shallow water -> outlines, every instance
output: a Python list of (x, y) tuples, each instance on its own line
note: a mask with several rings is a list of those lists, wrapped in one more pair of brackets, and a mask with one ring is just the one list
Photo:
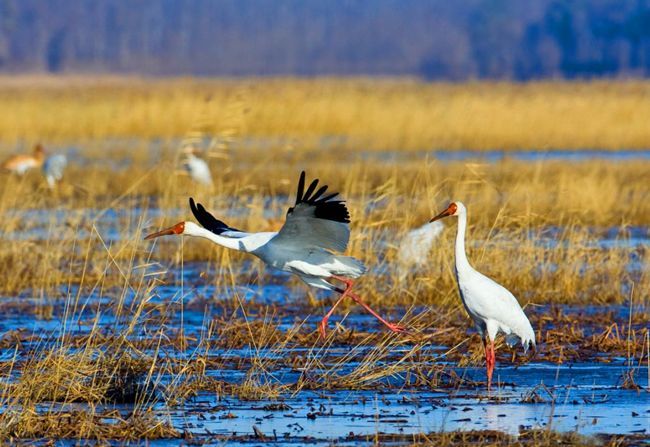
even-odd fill
[[(226, 437), (253, 435), (253, 425), (269, 439), (288, 445), (307, 440), (316, 445), (328, 445), (333, 442), (354, 445), (358, 436), (372, 437), (375, 433), (408, 434), (460, 430), (490, 429), (516, 434), (525, 428), (549, 428), (586, 434), (650, 434), (650, 398), (647, 390), (622, 389), (622, 376), (630, 368), (625, 358), (610, 358), (607, 363), (588, 361), (559, 365), (541, 361), (518, 365), (503, 360), (497, 365), (494, 388), (490, 394), (483, 388), (484, 370), (479, 367), (460, 368), (444, 356), (448, 346), (428, 345), (420, 352), (431, 364), (412, 361), (413, 370), (443, 364), (461, 380), (434, 388), (411, 384), (404, 372), (382, 379), (369, 390), (347, 389), (305, 389), (296, 393), (284, 393), (279, 399), (245, 400), (203, 391), (182, 406), (168, 408), (161, 402), (155, 409), (162, 419), (169, 419), (179, 431), (192, 433), (195, 439), (219, 443)], [(319, 358), (321, 367), (308, 372), (316, 376), (334, 371), (341, 378), (353, 373), (374, 346), (290, 346), (286, 348), (245, 346), (240, 348), (213, 348), (208, 355), (220, 367), (208, 370), (207, 375), (229, 383), (244, 381), (251, 366), (262, 360), (280, 360), (297, 356), (305, 359)], [(93, 295), (82, 300), (90, 305), (66, 320), (64, 300), (48, 299), (47, 304), (54, 305), (53, 318), (40, 321), (18, 307), (0, 322), (0, 340), (17, 331), (28, 332), (34, 339), (21, 345), (18, 358), (56, 342), (64, 323), (68, 335), (83, 335), (91, 332), (99, 309), (102, 315), (96, 321), (107, 332), (120, 333), (125, 322), (110, 311), (112, 292), (103, 295)], [(264, 286), (240, 286), (244, 309), (249, 300), (285, 307), (288, 311), (274, 319), (281, 330), (287, 330), (305, 318), (307, 327), (315, 327), (321, 315), (300, 314), (302, 290), (290, 290), (282, 285), (273, 284)], [(186, 336), (199, 338), (209, 320), (220, 315), (217, 299), (193, 307), (193, 293), (182, 293), (177, 287), (161, 286), (152, 301), (177, 303), (169, 321), (183, 324)], [(304, 372), (280, 362), (270, 371), (255, 373), (261, 382), (294, 385)], [(580, 314), (611, 312), (615, 320), (626, 321), (630, 309), (626, 306), (567, 307), (564, 312)], [(332, 327), (339, 320), (349, 327), (371, 331), (381, 330), (372, 319), (355, 311), (346, 317), (336, 316), (331, 319)], [(42, 298), (4, 298), (0, 301), (10, 310), (10, 303), (37, 306), (44, 304)], [(159, 357), (193, 358), (197, 345), (190, 343), (186, 351), (164, 351)], [(648, 365), (635, 365), (637, 384), (648, 389)], [(396, 348), (382, 362), (398, 361), (412, 346), (408, 344)], [(17, 354), (13, 345), (0, 350), (0, 359), (7, 361)], [(147, 331), (157, 327), (144, 325), (130, 337), (134, 340), (147, 337)], [(195, 275), (197, 266), (188, 264), (184, 275)], [(199, 293), (209, 296), (218, 292), (207, 286)], [(108, 405), (113, 408), (129, 413), (129, 405)], [(155, 441), (153, 445), (174, 445), (172, 441)], [(548, 313), (549, 308), (539, 307), (535, 312)], [(342, 365), (338, 362), (347, 355), (347, 361)], [(247, 318), (259, 318), (253, 311)], [(161, 386), (171, 379), (163, 378)]]
[[(270, 411), (263, 408), (271, 402), (244, 402), (228, 399), (219, 403), (208, 396), (199, 396), (191, 413), (183, 412), (172, 412), (172, 419), (186, 430), (197, 434), (251, 434), (253, 424), (269, 437), (275, 432), (280, 438), (294, 435), (309, 436), (322, 441), (341, 439), (351, 435), (371, 435), (377, 432), (399, 434), (488, 429), (517, 434), (521, 428), (551, 428), (562, 431), (577, 431), (584, 434), (607, 433), (645, 433), (650, 423), (650, 405), (646, 392), (621, 392), (607, 378), (619, 373), (616, 367), (604, 368), (599, 365), (574, 365), (570, 367), (548, 367), (544, 365), (531, 364), (521, 368), (503, 367), (499, 369), (499, 377), (519, 383), (516, 387), (506, 387), (494, 390), (490, 396), (482, 389), (460, 389), (449, 392), (424, 391), (386, 392), (331, 391), (323, 392), (305, 391), (294, 397), (285, 398), (282, 402), (290, 408), (282, 411)], [(554, 399), (544, 390), (538, 391), (546, 403), (522, 403), (522, 398), (536, 385), (546, 380), (553, 384), (548, 390), (554, 394)], [(471, 375), (483, 373), (472, 369), (459, 372)], [(229, 413), (237, 415), (235, 419), (223, 419)]]
[[(517, 435), (521, 428), (551, 428), (562, 431), (577, 431), (584, 434), (609, 433), (646, 433), (650, 427), (650, 402), (647, 391), (621, 390), (619, 379), (628, 366), (614, 362), (610, 364), (583, 363), (568, 365), (554, 365), (543, 363), (530, 363), (522, 366), (498, 365), (495, 377), (499, 384), (488, 394), (483, 387), (462, 386), (451, 389), (405, 389), (400, 392), (393, 389), (366, 391), (349, 390), (303, 391), (294, 396), (284, 396), (281, 402), (291, 408), (273, 411), (263, 408), (274, 403), (270, 401), (248, 402), (230, 398), (218, 401), (213, 395), (199, 395), (190, 413), (183, 411), (171, 413), (175, 423), (199, 436), (207, 434), (251, 434), (253, 425), (272, 438), (274, 431), (280, 439), (297, 435), (312, 437), (325, 443), (334, 439), (343, 439), (351, 433), (355, 435), (371, 435), (378, 432), (400, 434), (461, 430), (494, 429)], [(483, 368), (453, 368), (461, 378), (483, 380)], [(274, 371), (274, 377), (280, 381), (292, 382), (298, 372), (288, 371)], [(232, 377), (228, 371), (219, 371), (219, 377)], [(537, 403), (526, 403), (534, 394)], [(237, 416), (232, 419), (223, 418), (231, 413)], [(648, 374), (641, 368), (639, 375)]]
[[(347, 151), (340, 149), (347, 144), (346, 137), (334, 135), (323, 137), (313, 150), (320, 152), (324, 150), (337, 151), (336, 155), (384, 160), (400, 160), (418, 158), (436, 159), (445, 162), (471, 160), (480, 160), (490, 162), (497, 162), (507, 159), (529, 162), (557, 160), (568, 162), (578, 162), (596, 159), (614, 161), (650, 160), (650, 149), (607, 150), (591, 149), (570, 149), (554, 148), (550, 150), (511, 149), (507, 150), (498, 149), (486, 150), (447, 150), (443, 148), (414, 150), (364, 150)], [(104, 151), (132, 147), (148, 151), (152, 160), (158, 159), (163, 148), (180, 148), (183, 140), (177, 139), (158, 140), (153, 139), (145, 143), (138, 139), (116, 138), (104, 140), (97, 145)], [(290, 146), (295, 142), (289, 140), (254, 137), (242, 137), (237, 146), (232, 148), (245, 153), (250, 150), (256, 153), (275, 147)], [(64, 153), (76, 163), (83, 165), (96, 163), (96, 160), (89, 160), (84, 157), (84, 151), (77, 147), (69, 146), (56, 148), (57, 152)], [(115, 168), (126, 168), (131, 161), (126, 159), (116, 164)], [(17, 152), (28, 152), (31, 148), (26, 146), (10, 149)], [(211, 143), (207, 137), (203, 145), (207, 146)]]
[(596, 159), (614, 161), (650, 160), (650, 150), (621, 150), (617, 151), (595, 150), (578, 150), (556, 149), (551, 151), (533, 150), (511, 150), (505, 151), (501, 150), (483, 151), (435, 151), (431, 153), (435, 158), (444, 161), (451, 161), (473, 159), (480, 159), (491, 162), (496, 162), (505, 159), (512, 159), (530, 162), (557, 160), (571, 162), (590, 161)]
[(650, 160), (650, 150), (623, 150), (613, 151), (589, 149), (581, 149), (577, 150), (569, 149), (537, 150), (495, 150), (456, 150), (452, 151), (444, 150), (398, 151), (366, 151), (361, 153), (362, 157), (375, 160), (392, 161), (400, 161), (414, 159), (424, 159), (437, 160), (442, 162), (477, 161), (495, 163), (505, 160), (514, 160), (524, 162), (559, 161), (575, 163), (596, 160), (604, 160), (614, 162), (624, 162), (638, 160)]

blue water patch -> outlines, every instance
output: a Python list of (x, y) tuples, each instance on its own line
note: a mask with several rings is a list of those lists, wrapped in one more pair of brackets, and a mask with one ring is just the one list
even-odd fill
[(433, 151), (428, 153), (431, 157), (441, 161), (460, 161), (474, 159), (478, 159), (490, 162), (497, 162), (506, 159), (513, 159), (521, 161), (533, 162), (542, 161), (561, 161), (574, 162), (591, 161), (595, 159), (613, 161), (650, 160), (650, 150), (622, 150), (616, 151), (585, 149), (584, 150), (556, 149), (552, 150), (500, 150), (478, 151), (467, 150), (453, 151)]
[(549, 161), (578, 162), (597, 160), (616, 162), (623, 162), (639, 160), (650, 160), (650, 149), (634, 150), (620, 150), (576, 149), (528, 150), (504, 150), (495, 149), (491, 150), (430, 150), (408, 151), (395, 150), (377, 151), (368, 150), (349, 154), (353, 157), (359, 157), (363, 159), (376, 160), (387, 162), (397, 162), (409, 160), (420, 160), (429, 159), (443, 162), (476, 161), (494, 163), (506, 160), (514, 160), (526, 162), (540, 162)]

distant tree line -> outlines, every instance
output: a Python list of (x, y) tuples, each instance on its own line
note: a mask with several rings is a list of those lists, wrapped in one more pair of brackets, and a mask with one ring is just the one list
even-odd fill
[(522, 80), (548, 77), (647, 76), (650, 71), (650, 0), (214, 0), (0, 0), (0, 72), (90, 72), (140, 73), (162, 75), (313, 75), (324, 74), (415, 75), (430, 79), (460, 80), (470, 78), (513, 79)]

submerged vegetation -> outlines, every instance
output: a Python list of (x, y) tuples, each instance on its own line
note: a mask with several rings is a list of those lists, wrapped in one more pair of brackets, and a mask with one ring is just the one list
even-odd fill
[[(50, 191), (37, 171), (21, 177), (0, 173), (0, 270), (0, 308), (8, 320), (0, 335), (0, 440), (56, 438), (110, 440), (196, 437), (196, 428), (173, 413), (208, 396), (215, 401), (206, 417), (237, 419), (232, 402), (258, 402), (270, 411), (288, 411), (287, 399), (306, 393), (362, 392), (471, 393), (481, 384), (463, 369), (482, 365), (483, 354), (459, 302), (453, 275), (453, 223), (444, 229), (419, 271), (403, 271), (397, 263), (401, 236), (430, 219), (451, 200), (462, 199), (469, 207), (468, 249), (471, 263), (513, 291), (531, 318), (539, 346), (535, 362), (557, 366), (575, 362), (623, 365), (617, 388), (646, 394), (650, 338), (648, 330), (650, 189), (647, 182), (650, 160), (523, 160), (506, 157), (492, 162), (477, 155), (446, 161), (425, 149), (603, 148), (649, 148), (647, 83), (426, 85), (410, 81), (297, 80), (214, 81), (83, 80), (69, 87), (61, 80), (44, 79), (32, 85), (5, 79), (0, 84), (0, 104), (15, 111), (0, 117), (3, 154), (27, 149), (15, 141), (41, 139), (52, 152), (66, 152), (71, 160), (62, 183)], [(260, 263), (196, 240), (164, 239), (154, 244), (141, 240), (148, 231), (190, 218), (187, 198), (193, 196), (234, 227), (262, 231), (280, 228), (301, 168), (341, 192), (352, 214), (352, 238), (348, 252), (371, 267), (357, 289), (368, 301), (413, 329), (406, 337), (382, 333), (346, 302), (327, 341), (319, 341), (313, 316), (320, 317), (329, 297), (314, 294), (296, 281), (262, 269)], [(351, 433), (346, 441), (454, 445), (522, 445), (589, 444), (585, 438), (522, 427), (518, 439), (499, 432), (362, 436)], [(200, 145), (213, 170), (214, 185), (197, 187), (180, 169), (180, 145)], [(271, 436), (249, 427), (252, 435), (201, 434), (203, 441), (249, 441)], [(556, 401), (556, 391), (547, 389), (516, 398), (526, 403)], [(504, 349), (498, 361), (523, 365), (532, 359)], [(605, 445), (628, 445), (625, 439), (608, 436), (598, 440)], [(306, 418), (328, 417), (327, 412), (315, 406)], [(502, 399), (515, 399), (504, 390), (515, 385), (501, 382)]]

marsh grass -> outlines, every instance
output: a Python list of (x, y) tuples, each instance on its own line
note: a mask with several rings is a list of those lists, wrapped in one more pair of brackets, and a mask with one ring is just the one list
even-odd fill
[[(54, 310), (50, 318), (58, 319), (62, 323), (56, 331), (29, 334), (19, 331), (12, 337), (16, 355), (2, 366), (4, 379), (0, 398), (0, 440), (7, 441), (15, 438), (88, 439), (97, 441), (175, 438), (180, 436), (157, 405), (180, 401), (183, 389), (167, 379), (188, 371), (196, 359), (170, 356), (169, 352), (185, 352), (189, 337), (167, 329), (169, 317), (176, 314), (168, 309), (178, 305), (174, 302), (163, 306), (151, 301), (156, 295), (160, 272), (150, 271), (149, 255), (139, 255), (137, 248), (140, 237), (114, 245), (106, 243), (99, 231), (88, 232), (86, 243), (104, 259), (90, 257), (90, 250), (85, 247), (78, 253), (82, 260), (78, 273), (71, 264), (70, 271), (80, 275), (75, 283), (67, 277), (68, 287), (62, 296), (43, 296), (41, 300), (32, 301), (35, 307), (51, 306)], [(88, 274), (94, 261), (100, 265), (97, 275)], [(30, 307), (18, 304), (22, 313)], [(77, 240), (69, 240), (74, 250)], [(69, 253), (62, 252), (57, 254), (65, 258)]]
[(55, 410), (43, 412), (32, 408), (23, 408), (20, 412), (8, 411), (0, 415), (0, 439), (7, 441), (43, 439), (72, 440), (91, 440), (106, 442), (110, 440), (133, 441), (140, 441), (144, 439), (172, 439), (180, 437), (180, 433), (176, 430), (166, 421), (162, 421), (150, 412), (134, 412), (126, 417), (117, 411), (98, 412), (91, 410), (81, 410), (61, 411)]
[[(17, 112), (0, 118), (0, 130), (5, 143), (31, 135), (62, 144), (72, 138), (84, 146), (57, 190), (49, 191), (36, 171), (22, 178), (0, 173), (0, 272), (0, 308), (8, 313), (61, 322), (61, 329), (48, 335), (19, 329), (4, 334), (0, 346), (15, 348), (15, 358), (1, 362), (0, 437), (2, 441), (48, 436), (107, 441), (181, 436), (158, 408), (183, 405), (202, 393), (245, 400), (277, 399), (309, 389), (448, 388), (477, 385), (436, 363), (442, 358), (461, 367), (482, 365), (482, 347), (460, 307), (453, 273), (454, 220), (449, 220), (421, 270), (402, 277), (396, 266), (400, 237), (444, 208), (450, 199), (462, 199), (469, 207), (468, 247), (471, 263), (512, 290), (531, 316), (541, 346), (538, 359), (555, 363), (628, 357), (630, 369), (620, 386), (637, 387), (635, 370), (648, 361), (647, 305), (650, 291), (648, 250), (631, 236), (650, 219), (649, 161), (521, 162), (507, 159), (492, 164), (479, 160), (443, 163), (408, 150), (444, 145), (449, 148), (530, 147), (647, 147), (647, 126), (640, 126), (636, 115), (599, 129), (582, 121), (645, 110), (646, 83), (495, 85), (426, 85), (413, 82), (328, 80), (309, 81), (211, 82), (187, 81), (82, 83), (82, 92), (50, 79), (34, 88), (4, 80), (0, 102)], [(363, 260), (371, 270), (355, 287), (375, 308), (413, 328), (409, 336), (396, 338), (350, 318), (360, 310), (344, 302), (325, 342), (321, 341), (307, 315), (323, 314), (328, 301), (293, 278), (277, 276), (246, 256), (190, 239), (171, 238), (142, 242), (145, 233), (190, 217), (187, 199), (191, 195), (231, 225), (254, 231), (278, 230), (293, 199), (296, 178), (302, 168), (345, 196), (353, 218), (349, 254)], [(213, 188), (198, 188), (178, 173), (179, 148), (184, 142), (203, 144), (216, 181)], [(629, 302), (633, 290), (635, 307), (627, 322), (604, 310), (591, 315), (563, 311), (553, 304), (594, 305)], [(286, 283), (286, 301), (269, 305), (244, 287)], [(433, 439), (454, 444), (504, 441), (502, 434), (481, 438), (452, 434), (412, 438), (415, 444)], [(184, 326), (183, 312), (205, 312), (202, 330), (194, 333)], [(239, 381), (223, 381), (209, 373), (230, 367), (245, 372)], [(401, 155), (396, 163), (364, 150), (396, 147)], [(546, 445), (566, 438), (542, 438), (531, 432), (522, 445)], [(528, 359), (499, 346), (499, 361), (524, 362)], [(279, 369), (301, 372), (297, 381), (287, 382), (275, 372)], [(129, 414), (98, 408), (122, 404), (130, 406)], [(579, 116), (577, 123), (558, 119), (557, 110)], [(329, 348), (347, 348), (345, 356), (330, 356)], [(432, 343), (446, 348), (441, 353), (426, 350)], [(84, 403), (86, 410), (69, 410), (72, 403)], [(229, 355), (246, 347), (249, 356)], [(522, 132), (534, 121), (536, 132)], [(285, 355), (298, 347), (301, 355)]]
[[(82, 180), (84, 193), (59, 198), (38, 187), (38, 176), (20, 180), (4, 175), (5, 187), (0, 206), (4, 217), (0, 231), (7, 242), (0, 247), (0, 263), (7, 274), (0, 291), (6, 295), (31, 290), (48, 297), (60, 292), (62, 286), (78, 285), (83, 276), (85, 283), (103, 287), (119, 285), (124, 275), (114, 261), (128, 256), (139, 262), (148, 257), (150, 244), (140, 242), (143, 233), (190, 218), (186, 197), (193, 196), (230, 225), (254, 231), (279, 230), (296, 185), (293, 173), (304, 167), (344, 194), (353, 217), (352, 239), (347, 253), (362, 259), (372, 270), (358, 285), (367, 299), (385, 305), (456, 304), (453, 265), (454, 219), (447, 219), (445, 231), (435, 244), (423, 269), (401, 281), (396, 261), (400, 238), (411, 229), (427, 221), (452, 199), (462, 199), (469, 208), (468, 250), (472, 264), (508, 287), (525, 303), (624, 303), (630, 285), (635, 283), (640, 302), (648, 302), (648, 254), (641, 244), (629, 242), (631, 229), (644, 225), (650, 215), (646, 174), (650, 162), (609, 163), (596, 161), (570, 164), (547, 162), (530, 163), (506, 161), (494, 164), (419, 162), (405, 162), (397, 166), (356, 161), (345, 165), (327, 157), (297, 166), (292, 164), (257, 165), (252, 174), (243, 160), (233, 155), (231, 173), (218, 180), (214, 191), (195, 191), (183, 177), (165, 174), (165, 165), (132, 166), (113, 174), (98, 167), (87, 177), (71, 169), (69, 181)], [(184, 262), (202, 261), (205, 280), (219, 286), (270, 280), (260, 263), (238, 253), (216, 248), (202, 241), (169, 238), (156, 241), (155, 261), (163, 268), (176, 268)], [(600, 242), (606, 236), (609, 246)]]
[(410, 79), (261, 79), (225, 80), (109, 78), (5, 78), (0, 79), (0, 108), (12, 111), (0, 118), (0, 133), (7, 142), (45, 140), (49, 142), (75, 142), (111, 138), (179, 138), (213, 125), (235, 129), (272, 147), (290, 146), (297, 149), (322, 144), (351, 148), (394, 149), (579, 148), (625, 149), (650, 147), (650, 132), (646, 124), (650, 111), (650, 84), (644, 81), (548, 82), (521, 84), (480, 82), (460, 84), (426, 83)]

